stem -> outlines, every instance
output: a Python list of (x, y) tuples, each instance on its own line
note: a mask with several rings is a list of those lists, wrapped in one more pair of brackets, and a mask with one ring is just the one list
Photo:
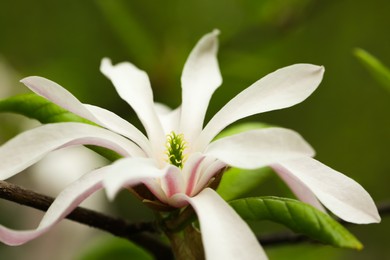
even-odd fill
[[(153, 254), (156, 259), (172, 259), (173, 257), (172, 253), (169, 247), (150, 235), (142, 232), (158, 233), (157, 227), (152, 223), (148, 222), (132, 223), (122, 219), (109, 216), (82, 207), (78, 207), (69, 214), (66, 218), (110, 233), (119, 237), (125, 238), (143, 247)], [(34, 192), (4, 181), (0, 181), (0, 198), (15, 202), (27, 206), (40, 210), (45, 211), (48, 209), (54, 200), (53, 198)]]
[[(74, 211), (69, 214), (66, 218), (110, 233), (119, 237), (125, 238), (143, 247), (154, 255), (155, 259), (173, 259), (173, 254), (169, 247), (156, 238), (150, 235), (160, 233), (155, 224), (150, 222), (130, 223), (125, 220), (105, 215), (92, 210), (86, 209), (78, 206)], [(55, 199), (23, 188), (17, 185), (9, 183), (4, 181), (0, 181), (0, 198), (11, 201), (40, 210), (46, 211)], [(184, 246), (194, 246), (199, 249), (200, 235), (190, 224), (185, 228), (183, 233), (172, 231), (188, 223), (192, 218), (193, 211), (189, 209), (183, 216), (174, 222), (170, 222), (166, 223), (168, 228), (173, 228), (170, 230), (166, 230), (167, 235), (170, 239), (176, 255), (183, 243), (188, 243)], [(264, 246), (274, 246), (286, 244), (293, 244), (307, 242), (316, 242), (303, 235), (287, 233), (280, 233), (267, 236), (260, 237), (259, 242)], [(381, 216), (390, 215), (390, 202), (378, 203), (378, 210)], [(351, 224), (347, 222), (338, 221), (344, 225)]]

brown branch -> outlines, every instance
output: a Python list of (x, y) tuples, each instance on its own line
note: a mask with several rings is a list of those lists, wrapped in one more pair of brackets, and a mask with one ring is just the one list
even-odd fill
[[(125, 238), (143, 247), (153, 254), (156, 259), (173, 259), (173, 255), (171, 249), (150, 234), (159, 232), (156, 226), (150, 222), (130, 223), (125, 220), (108, 216), (82, 207), (77, 207), (74, 211), (69, 214), (66, 218), (110, 233), (119, 237)], [(44, 211), (47, 210), (54, 200), (53, 198), (22, 188), (16, 185), (4, 181), (0, 181), (0, 198), (15, 202), (27, 206)], [(282, 233), (259, 237), (260, 243), (264, 246), (275, 246), (287, 244), (293, 244), (307, 242), (317, 243), (315, 241), (301, 234)], [(381, 216), (390, 215), (390, 202), (386, 202), (378, 205), (378, 209)], [(344, 225), (351, 224), (347, 222), (339, 221)]]
[[(95, 211), (80, 207), (78, 207), (69, 214), (66, 218), (110, 233), (119, 237), (125, 238), (143, 247), (151, 253), (153, 254), (156, 259), (172, 259), (173, 257), (172, 252), (169, 247), (161, 242), (161, 241), (150, 235), (150, 233), (157, 233), (158, 231), (154, 223), (147, 222), (131, 223), (125, 220), (108, 216)], [(8, 200), (43, 211), (47, 210), (54, 200), (53, 198), (28, 190), (16, 185), (4, 181), (0, 181), (0, 198)]]

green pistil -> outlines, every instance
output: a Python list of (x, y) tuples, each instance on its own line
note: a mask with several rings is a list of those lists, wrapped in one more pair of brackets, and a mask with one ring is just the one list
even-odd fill
[(185, 142), (183, 134), (177, 134), (173, 132), (171, 132), (167, 137), (167, 142), (166, 146), (167, 150), (166, 153), (168, 156), (169, 163), (178, 167), (181, 168), (183, 167), (184, 157), (183, 153), (186, 147), (186, 142)]

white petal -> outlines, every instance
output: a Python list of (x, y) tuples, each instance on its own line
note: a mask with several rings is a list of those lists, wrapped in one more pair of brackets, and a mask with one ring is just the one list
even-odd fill
[(240, 93), (224, 106), (210, 121), (203, 130), (196, 146), (196, 151), (202, 151), (211, 140), (223, 129), (230, 124), (238, 120), (255, 114), (289, 107), (301, 102), (311, 95), (320, 83), (324, 72), (324, 67), (307, 64), (296, 64), (278, 70), (262, 78)]
[(173, 110), (167, 106), (163, 104), (159, 103), (155, 103), (155, 108), (166, 135), (170, 134), (173, 131), (177, 133), (179, 132), (179, 124), (181, 112), (181, 107), (177, 107), (177, 108)]
[(73, 113), (104, 127), (127, 137), (135, 142), (147, 152), (149, 145), (145, 143), (146, 137), (137, 129), (132, 125), (118, 116), (111, 112), (100, 108), (83, 104), (74, 96), (68, 91), (53, 81), (40, 77), (32, 76), (23, 79), (20, 81), (35, 93), (47, 99), (61, 107)]
[[(211, 160), (211, 164), (209, 161), (208, 165), (206, 164), (204, 168), (201, 176), (196, 184), (196, 188), (188, 195), (192, 196), (200, 192), (210, 181), (213, 177), (227, 166), (226, 164), (218, 160)], [(203, 162), (206, 163), (206, 160)]]
[(301, 181), (296, 177), (282, 167), (275, 165), (273, 168), (279, 176), (290, 188), (297, 197), (300, 200), (304, 202), (313, 206), (321, 211), (326, 212), (326, 211), (322, 205), (318, 200), (313, 192)]
[(112, 170), (114, 174), (104, 179), (104, 187), (106, 188), (107, 196), (112, 200), (121, 189), (127, 187), (135, 185), (141, 183), (145, 180), (149, 180), (157, 178), (161, 178), (165, 176), (169, 171), (178, 171), (177, 167), (172, 166), (168, 165), (164, 168), (160, 169), (154, 160), (149, 158), (126, 158), (116, 161), (112, 166)]
[(278, 170), (281, 166), (285, 172), (294, 176), (307, 186), (317, 197), (323, 205), (343, 220), (354, 223), (361, 224), (373, 223), (380, 222), (380, 217), (373, 200), (360, 184), (348, 177), (313, 159), (308, 157), (304, 157), (297, 159), (280, 163), (279, 162)]
[(182, 86), (182, 107), (180, 125), (180, 132), (185, 134), (186, 138), (189, 142), (192, 142), (194, 138), (197, 138), (203, 126), (204, 117), (211, 97), (214, 92), (222, 83), (222, 79), (218, 64), (217, 58), (218, 42), (217, 37), (219, 33), (218, 29), (202, 37), (192, 51), (184, 67), (181, 80)]
[(195, 210), (199, 220), (206, 259), (241, 260), (268, 259), (259, 243), (250, 228), (228, 204), (212, 189), (206, 188), (196, 196), (192, 198), (182, 194), (176, 196), (179, 198), (187, 200)]
[(151, 145), (149, 141), (141, 131), (127, 121), (110, 111), (96, 106), (84, 104), (84, 106), (99, 120), (99, 124), (107, 128), (128, 138), (140, 146), (144, 150), (146, 154), (151, 155), (152, 151), (151, 150)]
[(94, 192), (102, 188), (102, 179), (108, 167), (104, 167), (89, 173), (70, 185), (60, 193), (48, 210), (45, 214), (38, 227), (34, 230), (19, 231), (10, 229), (0, 225), (0, 241), (9, 245), (19, 245), (27, 242), (45, 233), (57, 223), (64, 218), (85, 199)]
[(3, 158), (0, 162), (0, 179), (3, 180), (8, 178), (30, 166), (39, 160), (49, 152), (63, 147), (80, 144), (84, 144), (102, 146), (117, 152), (124, 156), (145, 156), (142, 150), (132, 142), (127, 139), (108, 130), (98, 127), (81, 123), (58, 123), (56, 124), (48, 124), (22, 133), (9, 141), (0, 147), (0, 158)]
[(134, 110), (137, 114), (140, 120), (144, 126), (155, 151), (156, 155), (160, 153), (164, 147), (165, 137), (161, 124), (157, 116), (154, 106), (152, 89), (147, 74), (143, 71), (137, 68), (132, 63), (124, 62), (114, 65), (111, 62), (108, 58), (102, 60), (100, 69), (105, 76), (111, 80), (121, 98), (127, 102)]
[(215, 141), (208, 146), (205, 152), (206, 155), (212, 156), (234, 167), (248, 169), (260, 168), (274, 163), (303, 156), (314, 156), (314, 151), (299, 134), (291, 130), (282, 128), (263, 128), (265, 129), (253, 130), (226, 137)]
[(185, 193), (188, 195), (191, 195), (196, 187), (196, 185), (200, 176), (201, 172), (201, 167), (202, 161), (207, 158), (202, 154), (200, 153), (194, 153), (189, 156), (189, 157), (185, 163), (182, 172), (185, 177), (186, 185), (186, 189)]

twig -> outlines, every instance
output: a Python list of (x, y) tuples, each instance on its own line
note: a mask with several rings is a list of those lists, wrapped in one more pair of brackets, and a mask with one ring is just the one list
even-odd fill
[[(78, 207), (72, 212), (66, 218), (110, 233), (119, 237), (125, 238), (143, 247), (153, 254), (156, 259), (173, 259), (173, 255), (170, 248), (154, 237), (149, 234), (154, 233), (158, 233), (156, 226), (150, 222), (130, 223), (125, 220), (108, 216), (86, 208)], [(54, 200), (53, 198), (25, 189), (17, 185), (9, 183), (4, 181), (0, 181), (0, 198), (15, 202), (27, 206), (44, 211), (47, 210)], [(301, 234), (280, 233), (259, 237), (259, 242), (264, 246), (276, 246), (286, 244), (293, 244), (307, 242), (317, 242)], [(378, 211), (382, 217), (390, 214), (390, 202), (378, 203)], [(351, 224), (347, 222), (339, 221), (344, 225)]]
[[(149, 234), (143, 232), (157, 233), (158, 231), (155, 225), (149, 222), (131, 223), (122, 219), (111, 217), (86, 208), (78, 207), (65, 218), (96, 228), (103, 230), (119, 237), (125, 238), (143, 247), (153, 254), (156, 259), (172, 259), (173, 257), (172, 252), (169, 247)], [(0, 181), (0, 198), (8, 200), (43, 211), (47, 210), (54, 200), (53, 198), (28, 190), (16, 185), (4, 181)]]

